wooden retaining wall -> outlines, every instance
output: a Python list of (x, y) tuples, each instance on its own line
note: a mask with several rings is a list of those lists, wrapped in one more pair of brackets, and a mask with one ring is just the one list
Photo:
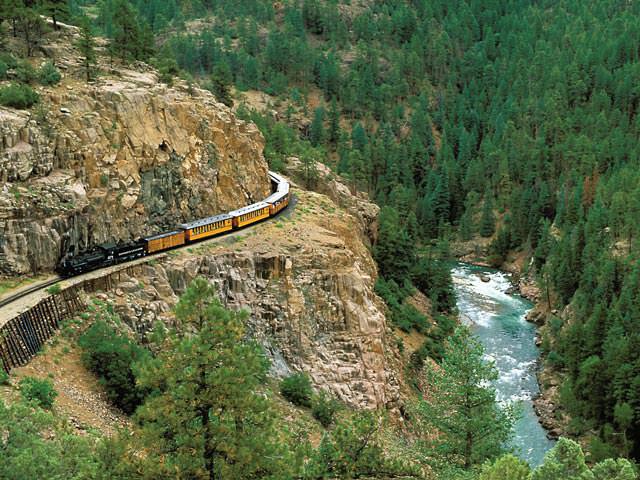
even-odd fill
[(27, 364), (38, 352), (44, 343), (56, 333), (62, 321), (70, 318), (86, 309), (82, 292), (90, 293), (100, 291), (109, 291), (122, 280), (123, 275), (129, 277), (140, 273), (144, 265), (132, 265), (106, 274), (100, 277), (89, 279), (65, 289), (59, 293), (46, 298), (27, 311), (22, 313), (10, 320), (0, 328), (0, 360), (5, 371), (9, 373), (11, 369)]
[(54, 333), (59, 327), (61, 322), (86, 307), (83, 302), (78, 287), (74, 286), (44, 299), (27, 311), (20, 314), (7, 322), (0, 330), (0, 356), (4, 369), (7, 373), (13, 368), (24, 365), (39, 351), (42, 346)]

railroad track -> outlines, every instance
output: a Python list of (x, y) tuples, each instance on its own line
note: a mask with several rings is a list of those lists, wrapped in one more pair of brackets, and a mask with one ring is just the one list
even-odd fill
[(0, 301), (0, 307), (8, 305), (23, 297), (40, 290), (48, 287), (62, 280), (62, 277), (56, 277), (52, 279), (43, 283), (39, 283), (16, 293), (1, 300)]
[[(5, 298), (0, 299), (0, 308), (4, 307), (28, 295), (51, 286), (63, 280), (63, 278), (58, 276), (43, 283), (38, 283), (28, 288), (19, 291)], [(277, 215), (289, 218), (297, 205), (297, 198), (295, 195), (291, 195), (289, 206)], [(252, 225), (244, 229), (226, 232), (211, 239), (204, 239), (205, 243), (212, 240), (221, 239), (234, 234), (239, 234), (253, 229), (257, 225)], [(177, 250), (191, 248), (194, 244), (190, 244), (178, 248)], [(144, 258), (150, 259), (163, 253), (161, 252), (158, 254), (150, 255)], [(124, 265), (131, 262), (123, 262), (122, 265)], [(0, 325), (2, 325), (2, 318), (0, 318)], [(270, 219), (276, 218), (278, 217), (270, 217)], [(95, 271), (101, 270), (100, 268)]]

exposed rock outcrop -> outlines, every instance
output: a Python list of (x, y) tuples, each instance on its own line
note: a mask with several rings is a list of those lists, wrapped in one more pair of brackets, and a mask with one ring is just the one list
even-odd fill
[(289, 220), (284, 218), (260, 225), (249, 233), (245, 231), (196, 247), (190, 254), (182, 251), (142, 267), (133, 277), (122, 277), (120, 283), (109, 293), (115, 312), (143, 338), (158, 319), (170, 325), (173, 321), (171, 309), (190, 281), (197, 276), (203, 276), (216, 285), (224, 305), (234, 309), (243, 308), (249, 310), (249, 334), (263, 345), (271, 358), (273, 374), (283, 376), (293, 371), (307, 371), (317, 387), (328, 390), (350, 405), (367, 408), (392, 406), (399, 400), (398, 376), (390, 362), (397, 353), (390, 347), (383, 304), (373, 291), (376, 274), (375, 264), (359, 235), (353, 235), (358, 221), (338, 207), (325, 196), (296, 190), (299, 200), (298, 207)]
[(181, 222), (240, 207), (266, 197), (270, 188), (266, 163), (262, 155), (263, 139), (255, 125), (238, 120), (227, 107), (217, 102), (209, 92), (183, 85), (172, 88), (159, 82), (154, 72), (146, 67), (146, 71), (119, 70), (116, 76), (104, 76), (91, 85), (69, 77), (58, 87), (40, 89), (45, 112), (39, 114), (0, 108), (0, 224), (0, 274), (19, 274), (52, 269), (64, 250), (116, 240), (126, 240), (172, 227)]

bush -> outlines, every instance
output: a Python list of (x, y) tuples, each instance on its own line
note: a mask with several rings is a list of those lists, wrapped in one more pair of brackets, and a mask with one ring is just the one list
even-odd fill
[(7, 64), (1, 60), (0, 61), (0, 80), (2, 80), (6, 78), (7, 76), (7, 72), (9, 68)]
[(322, 391), (320, 394), (314, 397), (312, 407), (312, 416), (321, 423), (325, 428), (330, 426), (334, 422), (335, 416), (340, 407), (339, 403), (329, 395)]
[(306, 407), (311, 407), (311, 401), (313, 392), (310, 380), (307, 374), (303, 373), (297, 373), (283, 379), (280, 385), (280, 392), (286, 399), (296, 405)]
[(29, 401), (34, 401), (43, 408), (50, 409), (53, 405), (55, 397), (58, 395), (54, 388), (53, 383), (47, 379), (39, 379), (32, 377), (25, 377), (20, 382), (19, 387), (23, 398)]
[(1, 62), (7, 65), (8, 69), (14, 69), (17, 67), (18, 63), (15, 57), (10, 54), (6, 52), (0, 52), (0, 62)]
[(149, 355), (148, 351), (138, 345), (127, 337), (119, 333), (111, 326), (104, 321), (100, 320), (95, 323), (80, 337), (79, 342), (84, 351), (82, 355), (83, 362), (88, 369), (98, 375), (107, 392), (109, 400), (128, 414), (133, 413), (139, 405), (143, 403), (147, 393), (136, 386), (135, 376), (133, 372), (133, 364)]
[(32, 89), (29, 86), (13, 83), (0, 89), (0, 105), (21, 109), (25, 109), (30, 107), (39, 101), (39, 95)]
[(38, 77), (38, 81), (43, 85), (51, 86), (59, 83), (62, 77), (60, 72), (54, 65), (53, 63), (49, 61), (43, 64), (38, 71), (37, 75)]
[(9, 379), (9, 375), (8, 374), (4, 369), (4, 365), (2, 361), (0, 359), (0, 385), (4, 385), (8, 384)]
[(35, 81), (37, 77), (37, 72), (35, 68), (28, 62), (23, 60), (17, 63), (15, 70), (17, 80), (22, 83), (29, 84)]

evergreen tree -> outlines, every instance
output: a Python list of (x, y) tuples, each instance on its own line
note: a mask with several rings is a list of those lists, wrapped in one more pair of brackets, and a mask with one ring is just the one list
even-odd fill
[(220, 62), (215, 68), (210, 79), (210, 89), (218, 101), (230, 107), (233, 107), (233, 100), (231, 96), (230, 88), (232, 81), (232, 75), (229, 67), (226, 62)]
[(480, 235), (483, 237), (491, 237), (495, 232), (495, 217), (493, 211), (493, 203), (490, 194), (485, 194), (485, 195), (480, 223)]
[(158, 356), (140, 366), (138, 379), (141, 386), (158, 391), (139, 409), (136, 417), (152, 448), (148, 451), (145, 464), (151, 473), (158, 477), (223, 478), (287, 478), (294, 466), (276, 430), (275, 418), (266, 399), (259, 391), (268, 367), (265, 359), (257, 346), (244, 340), (244, 323), (246, 315), (225, 310), (215, 298), (214, 289), (205, 279), (197, 278), (187, 289), (176, 307), (176, 317), (181, 326), (179, 331), (172, 332), (157, 346)]
[[(468, 469), (489, 459), (496, 458), (503, 450), (503, 446), (511, 434), (511, 429), (515, 418), (512, 407), (500, 408), (496, 402), (495, 390), (490, 384), (498, 375), (494, 365), (483, 360), (484, 350), (480, 343), (466, 327), (458, 327), (449, 340), (439, 366), (427, 364), (424, 371), (424, 383), (429, 386), (429, 396), (420, 400), (415, 407), (422, 447), (427, 456), (444, 459), (449, 463)], [(433, 436), (434, 431), (439, 433)]]
[(318, 146), (323, 143), (325, 136), (324, 129), (324, 125), (325, 109), (322, 107), (315, 108), (313, 120), (309, 128), (309, 137), (310, 141), (313, 146)]
[(77, 46), (83, 58), (82, 63), (85, 73), (86, 81), (89, 82), (92, 78), (96, 64), (97, 59), (95, 49), (95, 40), (92, 33), (88, 18), (86, 17), (82, 17), (80, 23), (80, 37), (77, 42)]

